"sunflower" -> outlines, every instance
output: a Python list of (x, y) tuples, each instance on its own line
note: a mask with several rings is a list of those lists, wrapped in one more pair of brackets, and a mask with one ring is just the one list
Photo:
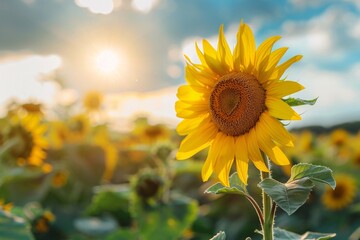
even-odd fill
[(330, 137), (332, 145), (336, 147), (341, 147), (345, 145), (349, 139), (349, 134), (346, 130), (342, 129), (336, 129), (331, 133)]
[(102, 103), (103, 97), (103, 96), (100, 92), (96, 91), (89, 91), (91, 92), (87, 92), (83, 100), (83, 104), (86, 110), (91, 111), (96, 111), (100, 109)]
[(11, 120), (12, 124), (7, 136), (9, 138), (8, 140), (12, 139), (17, 141), (16, 147), (13, 147), (10, 151), (11, 156), (15, 157), (18, 165), (26, 165), (39, 166), (43, 165), (43, 160), (45, 159), (46, 155), (45, 149), (47, 148), (48, 144), (44, 136), (46, 130), (46, 126), (40, 123), (39, 117), (33, 115), (29, 115), (24, 117), (13, 117)]
[(256, 49), (254, 36), (248, 25), (241, 23), (239, 28), (235, 49), (231, 51), (223, 33), (223, 26), (220, 27), (218, 45), (216, 50), (207, 40), (203, 40), (203, 52), (195, 44), (197, 53), (200, 60), (199, 64), (194, 63), (186, 56), (187, 63), (185, 68), (187, 84), (179, 87), (177, 95), (179, 99), (175, 105), (177, 116), (184, 119), (177, 127), (177, 132), (181, 135), (187, 135), (181, 143), (176, 157), (180, 160), (189, 158), (201, 150), (210, 147), (206, 161), (202, 169), (202, 177), (205, 182), (214, 172), (223, 185), (229, 186), (229, 174), (231, 167), (235, 161), (238, 174), (241, 181), (247, 184), (248, 170), (248, 163), (250, 159), (260, 171), (268, 172), (269, 170), (262, 157), (261, 150), (276, 164), (281, 165), (291, 164), (288, 159), (280, 148), (282, 146), (293, 146), (292, 137), (284, 127), (279, 120), (300, 120), (301, 118), (282, 98), (288, 95), (303, 90), (303, 86), (296, 82), (286, 80), (281, 78), (286, 69), (302, 58), (299, 54), (280, 64), (280, 60), (287, 50), (284, 46), (272, 52), (272, 47), (280, 37), (276, 36), (268, 38)]
[(347, 206), (353, 201), (356, 194), (357, 189), (355, 180), (350, 176), (344, 174), (340, 174), (335, 176), (336, 183), (336, 187), (334, 191), (329, 187), (326, 189), (322, 197), (322, 201), (325, 206), (329, 209), (334, 210), (338, 210), (343, 208)]
[(115, 145), (111, 140), (109, 130), (106, 126), (103, 126), (98, 128), (94, 135), (93, 139), (94, 143), (100, 147), (101, 147), (104, 152), (106, 161), (105, 166), (105, 170), (103, 175), (103, 179), (107, 181), (110, 181), (113, 176), (117, 163), (118, 159), (118, 151)]
[(90, 122), (86, 115), (84, 114), (80, 114), (70, 118), (67, 122), (65, 134), (65, 138), (67, 142), (73, 143), (77, 143), (83, 141), (86, 137), (90, 129)]

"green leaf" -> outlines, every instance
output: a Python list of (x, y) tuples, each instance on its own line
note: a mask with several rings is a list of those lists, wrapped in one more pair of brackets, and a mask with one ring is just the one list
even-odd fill
[(154, 236), (161, 236), (161, 239), (176, 239), (180, 238), (186, 229), (190, 228), (197, 216), (198, 210), (198, 204), (195, 200), (179, 195), (175, 196), (171, 195), (175, 198), (165, 204), (161, 202), (145, 202), (134, 194), (131, 203), (131, 212), (138, 228), (141, 239), (146, 240), (150, 240), (154, 239)]
[(120, 185), (105, 185), (101, 186), (95, 188), (95, 194), (92, 199), (90, 204), (86, 210), (86, 214), (93, 216), (100, 216), (104, 214), (110, 214), (116, 218), (117, 222), (124, 226), (131, 225), (131, 218), (129, 210), (129, 203), (130, 191), (128, 187)]
[(306, 100), (298, 98), (290, 98), (292, 97), (286, 99), (282, 99), (288, 104), (291, 106), (295, 106), (310, 105), (314, 105), (317, 101), (318, 98), (315, 98), (310, 100)]
[(237, 173), (235, 171), (230, 177), (230, 187), (223, 186), (221, 183), (217, 183), (213, 185), (206, 190), (205, 189), (205, 193), (210, 193), (219, 194), (223, 193), (228, 194), (232, 194), (247, 195), (247, 192), (245, 184), (241, 182), (241, 181), (239, 178)]
[(0, 210), (0, 235), (2, 240), (11, 240), (15, 239), (20, 240), (32, 240), (35, 238), (33, 238), (29, 224), (22, 218), (12, 215), (11, 213)]
[(332, 174), (332, 170), (330, 168), (323, 166), (317, 165), (313, 165), (306, 163), (301, 163), (292, 167), (291, 172), (291, 178), (288, 180), (291, 181), (296, 180), (302, 178), (307, 177), (314, 181), (325, 183), (331, 186), (332, 189), (335, 189), (336, 185), (335, 179), (334, 178)]
[(312, 181), (308, 178), (303, 178), (289, 182), (284, 184), (273, 179), (266, 178), (258, 184), (265, 192), (266, 194), (270, 196), (277, 205), (290, 215), (296, 211), (299, 207), (303, 205), (308, 198), (309, 194), (312, 189), (314, 185)]
[(301, 235), (295, 233), (279, 228), (274, 228), (274, 239), (279, 240), (327, 240), (332, 238), (336, 236), (336, 234), (332, 233), (324, 233), (306, 232), (305, 234)]
[(210, 239), (211, 240), (225, 240), (226, 239), (226, 235), (225, 232), (221, 231), (220, 232), (215, 235), (215, 236)]

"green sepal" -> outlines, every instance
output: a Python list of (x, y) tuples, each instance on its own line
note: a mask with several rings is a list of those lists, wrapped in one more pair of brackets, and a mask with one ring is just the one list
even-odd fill
[(311, 105), (314, 105), (316, 103), (318, 98), (315, 98), (310, 100), (306, 100), (298, 98), (294, 98), (290, 97), (291, 98), (283, 99), (283, 101), (285, 101), (288, 105), (293, 106)]
[(205, 193), (221, 194), (223, 193), (228, 194), (232, 194), (247, 195), (246, 185), (244, 183), (243, 184), (239, 178), (237, 173), (235, 171), (230, 177), (230, 187), (227, 187), (221, 184), (222, 183), (217, 183), (213, 185), (206, 190), (205, 189)]
[(266, 194), (272, 198), (275, 203), (289, 215), (293, 213), (301, 206), (305, 203), (308, 198), (311, 191), (314, 186), (313, 182), (308, 178), (306, 177), (286, 183), (285, 184), (269, 178), (265, 179), (258, 184), (259, 187), (263, 189)]
[(335, 189), (336, 185), (335, 179), (334, 178), (332, 174), (332, 170), (329, 168), (324, 166), (308, 164), (309, 163), (301, 163), (292, 167), (291, 172), (291, 176), (288, 182), (306, 177), (310, 178), (312, 181), (321, 182), (327, 184), (333, 189)]

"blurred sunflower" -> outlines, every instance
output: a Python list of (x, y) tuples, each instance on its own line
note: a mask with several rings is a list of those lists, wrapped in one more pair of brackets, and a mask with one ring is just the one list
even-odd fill
[(74, 116), (67, 121), (65, 134), (66, 140), (67, 141), (71, 143), (83, 141), (86, 137), (90, 129), (90, 124), (89, 120), (85, 114), (80, 114), (75, 116)]
[(162, 124), (151, 125), (147, 123), (142, 123), (144, 124), (139, 124), (135, 127), (134, 134), (138, 136), (144, 143), (155, 143), (153, 142), (169, 139), (171, 133), (170, 129), (166, 126)]
[(103, 175), (103, 179), (108, 181), (112, 178), (114, 171), (115, 170), (118, 158), (118, 151), (114, 143), (112, 143), (109, 135), (109, 131), (107, 127), (103, 126), (103, 127), (98, 128), (95, 133), (93, 140), (95, 144), (102, 148), (105, 154), (106, 163), (105, 164), (105, 170)]
[(103, 96), (100, 92), (96, 91), (90, 91), (89, 93), (88, 91), (84, 97), (83, 101), (83, 105), (87, 111), (96, 111), (100, 109), (102, 103), (103, 97)]
[(67, 128), (66, 124), (64, 122), (60, 121), (56, 121), (48, 123), (49, 132), (48, 136), (50, 148), (51, 147), (55, 149), (59, 149), (62, 148), (66, 140)]
[(340, 147), (344, 146), (347, 142), (349, 138), (349, 134), (346, 130), (342, 129), (337, 129), (333, 131), (330, 136), (331, 143), (336, 147)]
[(0, 210), (2, 210), (6, 212), (10, 212), (13, 206), (13, 203), (9, 202), (10, 203), (4, 203), (6, 202), (2, 199), (0, 199)]
[(344, 208), (350, 204), (353, 200), (356, 194), (357, 188), (355, 180), (350, 176), (348, 175), (343, 174), (339, 174), (334, 177), (336, 182), (336, 187), (334, 191), (330, 187), (326, 188), (326, 189), (322, 197), (322, 201), (325, 206), (329, 209), (334, 210), (338, 210)]
[(68, 181), (68, 179), (69, 173), (66, 171), (58, 171), (53, 177), (51, 183), (51, 185), (55, 188), (60, 188), (64, 186)]
[(196, 50), (201, 63), (196, 65), (187, 56), (186, 75), (187, 85), (179, 87), (177, 95), (179, 99), (176, 103), (177, 116), (185, 119), (177, 126), (177, 130), (180, 135), (187, 135), (180, 145), (177, 155), (177, 159), (181, 160), (189, 158), (201, 150), (210, 146), (209, 153), (202, 170), (202, 178), (206, 182), (214, 171), (223, 185), (229, 186), (229, 173), (235, 158), (237, 171), (241, 181), (247, 184), (248, 172), (248, 164), (249, 158), (260, 171), (269, 171), (261, 155), (260, 149), (275, 163), (279, 165), (289, 165), (289, 160), (278, 146), (293, 146), (292, 137), (284, 127), (279, 120), (298, 120), (302, 118), (281, 98), (301, 90), (305, 87), (294, 81), (281, 80), (281, 78), (286, 69), (302, 58), (299, 54), (278, 65), (280, 60), (288, 48), (282, 47), (272, 52), (272, 47), (280, 37), (276, 36), (268, 38), (256, 49), (254, 36), (248, 25), (241, 23), (237, 36), (237, 43), (232, 53), (223, 33), (223, 26), (220, 27), (218, 45), (216, 50), (207, 40), (203, 40), (203, 53), (196, 44)]
[(39, 117), (32, 115), (28, 115), (24, 117), (12, 117), (11, 122), (11, 127), (8, 133), (7, 137), (16, 141), (16, 147), (11, 148), (10, 152), (11, 156), (15, 157), (17, 164), (22, 166), (24, 165), (41, 166), (46, 156), (45, 150), (48, 145), (47, 141), (44, 136), (46, 130), (46, 126), (40, 122)]

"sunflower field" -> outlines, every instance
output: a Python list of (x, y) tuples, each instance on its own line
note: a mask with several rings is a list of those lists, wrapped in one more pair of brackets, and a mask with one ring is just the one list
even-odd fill
[[(254, 227), (259, 228), (254, 211), (242, 196), (234, 195), (217, 195), (203, 192), (216, 182), (216, 178), (204, 183), (201, 179), (201, 170), (207, 150), (200, 152), (187, 161), (177, 161), (175, 157), (181, 138), (173, 129), (163, 124), (151, 124), (145, 117), (135, 119), (131, 131), (125, 132), (116, 130), (106, 123), (99, 120), (99, 115), (104, 114), (101, 109), (102, 94), (98, 92), (91, 92), (84, 97), (81, 110), (71, 106), (60, 106), (52, 118), (44, 116), (41, 103), (13, 103), (8, 106), (7, 114), (1, 117), (1, 130), (0, 219), (0, 239), (154, 239), (154, 235), (161, 239), (209, 239), (220, 231), (225, 231), (227, 239), (243, 239), (249, 235), (252, 239), (260, 239), (260, 235), (254, 232)], [(350, 124), (329, 129), (319, 128), (293, 129), (292, 134), (296, 147), (287, 149), (286, 153), (294, 164), (299, 163), (326, 164), (332, 168), (338, 186), (333, 190), (320, 184), (312, 192), (299, 212), (290, 217), (280, 209), (275, 220), (277, 225), (298, 233), (314, 230), (324, 232), (336, 232), (338, 239), (358, 239), (360, 222), (360, 198), (358, 173), (360, 169), (360, 134), (358, 124)], [(274, 166), (273, 175), (280, 179), (286, 179), (290, 173), (290, 166)], [(250, 181), (257, 181), (256, 169), (252, 164), (249, 168)], [(259, 191), (255, 188), (248, 191)]]
[(360, 0), (314, 1), (288, 0), (271, 1), (149, 0), (0, 0), (0, 240), (332, 240), (360, 240), (360, 26)]

